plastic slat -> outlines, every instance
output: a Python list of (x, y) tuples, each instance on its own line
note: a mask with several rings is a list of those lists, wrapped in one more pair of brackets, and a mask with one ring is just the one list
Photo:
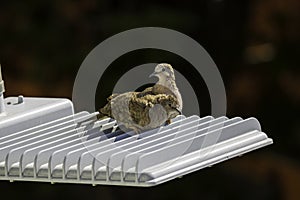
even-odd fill
[[(145, 132), (142, 133), (138, 136), (128, 137), (122, 140), (119, 140), (117, 136), (116, 139), (117, 142), (109, 146), (102, 147), (96, 148), (88, 152), (83, 153), (80, 159), (79, 166), (79, 171), (80, 175), (84, 178), (90, 179), (92, 175), (92, 166), (94, 158), (98, 153), (98, 152), (102, 152), (110, 149), (117, 146), (119, 147), (129, 143), (132, 141), (136, 140), (136, 138), (145, 138), (157, 133), (159, 130), (161, 131), (167, 128), (165, 127), (160, 127), (162, 128), (152, 130)], [(181, 117), (167, 127), (174, 127), (180, 125), (184, 121), (188, 122), (199, 118), (198, 116), (192, 116), (188, 118)], [(204, 119), (208, 120), (212, 118), (213, 117), (207, 117)], [(128, 132), (127, 134), (123, 134), (123, 136), (128, 134), (130, 135)], [(88, 174), (89, 175), (84, 175), (84, 174)], [(122, 137), (122, 134), (121, 136), (118, 137)], [(88, 171), (87, 173), (85, 172)]]
[[(146, 143), (157, 143), (164, 136), (175, 132), (179, 130), (177, 130), (176, 131), (171, 128), (167, 129), (165, 126), (165, 130), (161, 130), (156, 134), (154, 134), (150, 137), (144, 138), (140, 140), (129, 143), (125, 145), (119, 146), (116, 148), (97, 154), (95, 158), (94, 159), (94, 170), (96, 173), (97, 179), (107, 179), (107, 172), (108, 160), (110, 159), (110, 155), (120, 152), (125, 150), (130, 152), (130, 149), (135, 148), (137, 148), (138, 145), (142, 146)], [(190, 122), (191, 123), (183, 124), (186, 126), (182, 126), (179, 122), (178, 125), (178, 129), (183, 129), (190, 126), (194, 126), (198, 124), (207, 123), (208, 118), (203, 119), (197, 118), (195, 120)], [(173, 135), (169, 137), (172, 138)], [(98, 169), (101, 168), (102, 170)]]
[[(200, 118), (188, 123), (182, 125), (176, 130), (171, 129), (165, 132), (165, 136), (161, 135), (148, 141), (142, 139), (140, 144), (135, 143), (135, 146), (131, 148), (126, 150), (122, 150), (116, 153), (111, 155), (109, 159), (107, 164), (108, 176), (113, 180), (122, 180), (121, 173), (121, 169), (124, 173), (129, 167), (125, 164), (132, 164), (135, 163), (127, 160), (123, 160), (126, 155), (132, 154), (136, 154), (142, 151), (149, 149), (149, 151), (162, 147), (166, 146), (169, 142), (182, 136), (193, 137), (193, 135), (189, 135), (190, 132), (193, 132), (193, 130), (205, 129), (211, 124), (218, 123), (222, 122), (228, 118), (222, 117), (217, 119), (206, 121), (213, 118)], [(121, 168), (122, 163), (123, 163), (123, 167)]]
[(179, 157), (172, 160), (155, 165), (144, 170), (141, 175), (139, 181), (145, 182), (154, 179), (156, 183), (161, 180), (163, 176), (166, 182), (167, 177), (171, 177), (170, 175), (175, 172), (179, 172), (178, 176), (184, 175), (192, 172), (218, 163), (226, 160), (240, 155), (264, 146), (270, 144), (271, 140), (267, 138), (266, 134), (258, 131), (251, 131), (249, 132), (226, 141), (221, 142), (213, 146), (207, 147)]
[[(134, 149), (134, 153), (126, 154), (124, 155), (126, 156), (119, 158), (122, 162), (122, 167), (123, 177), (125, 177), (125, 180), (130, 181), (136, 181), (135, 178), (136, 180), (135, 174), (131, 174), (130, 171), (132, 172), (132, 168), (134, 168), (137, 162), (139, 157), (144, 154), (150, 152), (166, 147), (178, 142), (186, 140), (190, 138), (193, 138), (206, 133), (209, 131), (211, 131), (223, 126), (227, 126), (242, 120), (241, 118), (235, 118), (228, 120), (225, 119), (227, 118), (222, 117), (211, 121), (211, 122), (204, 124), (201, 126), (192, 127), (186, 130), (185, 132), (177, 133), (176, 137), (172, 139), (169, 141), (161, 141), (158, 145), (141, 148), (142, 149), (138, 151)], [(115, 167), (121, 163), (119, 163), (115, 161), (114, 167)], [(210, 124), (210, 126), (207, 125)], [(111, 158), (110, 161), (112, 160)]]
[(42, 131), (43, 130), (50, 127), (54, 127), (64, 123), (67, 122), (71, 121), (73, 125), (77, 120), (78, 122), (78, 118), (80, 118), (84, 116), (89, 116), (91, 115), (87, 112), (81, 112), (70, 116), (69, 116), (57, 119), (58, 120), (47, 122), (49, 123), (42, 124), (38, 126), (33, 127), (25, 130), (4, 136), (0, 138), (0, 145), (3, 141), (5, 142), (10, 140), (14, 138), (18, 138), (18, 137), (26, 135), (30, 133)]
[[(136, 166), (136, 170), (137, 174), (141, 174), (143, 170), (157, 164), (176, 158), (182, 156), (184, 151), (184, 154), (190, 153), (190, 152), (199, 150), (200, 148), (204, 148), (212, 144), (206, 141), (214, 140), (215, 135), (219, 135), (220, 130), (221, 132), (220, 136), (217, 142), (221, 142), (230, 137), (232, 138), (242, 134), (248, 133), (249, 131), (256, 130), (261, 131), (260, 126), (258, 122), (255, 118), (249, 118), (249, 119), (229, 125), (219, 129), (214, 130), (203, 135), (199, 135), (191, 139), (186, 140), (149, 153), (141, 155), (138, 161)], [(188, 149), (185, 148), (189, 145)]]

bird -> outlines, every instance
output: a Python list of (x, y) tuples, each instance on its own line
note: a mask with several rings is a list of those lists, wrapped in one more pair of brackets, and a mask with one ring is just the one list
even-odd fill
[(107, 104), (103, 107), (99, 109), (98, 119), (109, 117), (114, 119), (121, 124), (127, 129), (134, 130), (134, 132), (139, 133), (145, 130), (156, 128), (164, 124), (170, 124), (172, 119), (174, 118), (182, 112), (182, 100), (181, 95), (176, 85), (174, 71), (171, 65), (166, 63), (161, 63), (156, 66), (153, 73), (149, 77), (158, 77), (158, 82), (153, 87), (149, 87), (141, 92), (127, 92), (120, 94), (115, 93), (107, 98)]
[(157, 83), (152, 87), (147, 87), (144, 91), (140, 93), (140, 97), (141, 96), (148, 94), (154, 94), (152, 95), (161, 94), (167, 94), (174, 95), (176, 98), (179, 104), (179, 109), (182, 113), (183, 103), (181, 93), (180, 93), (175, 80), (175, 76), (173, 68), (170, 64), (166, 63), (161, 63), (156, 66), (153, 73), (151, 74), (150, 74), (149, 78), (153, 77), (157, 77), (159, 79)]
[(145, 130), (148, 130), (156, 128), (160, 126), (174, 118), (182, 113), (178, 109), (179, 105), (177, 99), (173, 95), (161, 94), (153, 95), (149, 94), (139, 97), (139, 92), (127, 92), (120, 94), (114, 95), (104, 107), (99, 110), (99, 117), (110, 117), (114, 119), (124, 127), (127, 129), (132, 130), (136, 133), (139, 133)]

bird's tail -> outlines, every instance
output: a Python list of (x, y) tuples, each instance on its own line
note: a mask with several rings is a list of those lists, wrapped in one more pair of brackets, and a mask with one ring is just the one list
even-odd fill
[(111, 117), (109, 116), (108, 115), (103, 113), (100, 111), (101, 109), (99, 110), (99, 114), (96, 116), (98, 120), (102, 120), (103, 119)]
[(101, 119), (107, 118), (111, 118), (112, 117), (111, 112), (111, 107), (109, 102), (108, 104), (107, 104), (102, 108), (99, 109), (99, 114), (97, 116), (98, 120)]

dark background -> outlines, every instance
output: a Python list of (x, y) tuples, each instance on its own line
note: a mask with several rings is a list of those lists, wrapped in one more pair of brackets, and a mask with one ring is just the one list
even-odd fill
[[(87, 54), (100, 42), (115, 34), (128, 29), (147, 26), (165, 27), (179, 31), (198, 41), (209, 53), (219, 68), (225, 83), (228, 105), (228, 116), (257, 117), (261, 123), (263, 129), (274, 141), (274, 145), (265, 148), (217, 165), (212, 168), (202, 170), (153, 188), (135, 188), (104, 186), (77, 185), (18, 182), (12, 183), (1, 181), (0, 186), (1, 199), (37, 198), (42, 199), (95, 199), (205, 199), (209, 200), (222, 199), (300, 200), (300, 111), (300, 74), (299, 70), (300, 60), (300, 1), (296, 0), (206, 0), (202, 1), (182, 0), (147, 1), (129, 0), (83, 0), (75, 1), (47, 0), (39, 1), (30, 0), (26, 1), (0, 1), (0, 59), (6, 86), (6, 96), (18, 95), (44, 97), (64, 97), (71, 98), (73, 84), (78, 69)], [(169, 62), (177, 69), (188, 64), (181, 60), (175, 55), (153, 50), (143, 50), (124, 55), (110, 66), (112, 79), (97, 96), (97, 106), (101, 106), (117, 78), (117, 72), (124, 66), (134, 66), (148, 62)], [(209, 101), (205, 85), (201, 82), (199, 89), (203, 94), (200, 103), (204, 115), (209, 114)]]

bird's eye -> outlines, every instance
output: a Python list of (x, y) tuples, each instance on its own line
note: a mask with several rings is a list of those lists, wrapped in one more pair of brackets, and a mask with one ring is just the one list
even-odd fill
[(162, 72), (166, 71), (165, 70), (165, 68), (162, 68)]

